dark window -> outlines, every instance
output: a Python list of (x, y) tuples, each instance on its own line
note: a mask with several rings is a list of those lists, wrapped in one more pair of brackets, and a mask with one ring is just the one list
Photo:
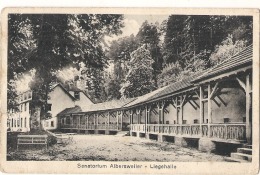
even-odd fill
[(54, 127), (54, 121), (51, 121), (51, 127)]
[(23, 118), (21, 118), (21, 127), (23, 127)]
[(47, 111), (51, 111), (52, 109), (52, 104), (47, 104)]
[(74, 92), (74, 97), (79, 100), (80, 98), (80, 92)]
[(228, 118), (224, 118), (224, 123), (226, 123), (230, 122), (230, 119)]
[(198, 120), (196, 118), (194, 121), (194, 124), (197, 124), (198, 122)]
[(24, 111), (28, 110), (27, 109), (27, 103), (25, 103), (24, 106)]
[(11, 123), (11, 127), (13, 127), (14, 126), (14, 122), (12, 118)]
[(187, 124), (187, 120), (183, 120), (183, 124)]

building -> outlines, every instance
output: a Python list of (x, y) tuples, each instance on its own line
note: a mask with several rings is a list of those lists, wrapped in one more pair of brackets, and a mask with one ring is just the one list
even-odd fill
[(21, 132), (25, 132), (30, 131), (30, 113), (31, 115), (30, 105), (32, 98), (32, 92), (30, 91), (26, 91), (26, 92), (19, 94), (17, 98), (19, 112), (12, 109), (13, 110), (9, 111), (8, 120), (8, 128), (10, 128), (10, 131), (14, 132), (18, 131)]
[[(46, 120), (41, 121), (44, 129), (48, 130), (52, 130), (57, 129), (57, 114), (64, 110), (65, 108), (69, 108), (77, 106), (82, 106), (84, 103), (84, 106), (88, 106), (92, 104), (94, 104), (93, 103), (87, 95), (82, 91), (78, 89), (70, 89), (69, 91), (64, 88), (61, 84), (56, 84), (54, 85), (53, 85), (50, 93), (49, 94), (48, 105), (49, 113), (51, 114), (51, 118)], [(9, 116), (8, 125), (8, 129), (9, 127), (11, 132), (12, 131), (26, 132), (30, 131), (31, 111), (32, 96), (32, 91), (27, 91), (25, 92), (20, 94), (17, 99), (18, 101), (19, 106), (19, 110), (18, 112), (10, 111)]]
[[(97, 104), (89, 109), (84, 109), (84, 106), (79, 112), (65, 111), (59, 116), (60, 129), (65, 132), (70, 132), (75, 131), (89, 133), (104, 133), (117, 132), (124, 129), (124, 123), (130, 124), (130, 135), (163, 141), (171, 140), (175, 144), (181, 146), (193, 145), (202, 151), (206, 151), (211, 152), (217, 149), (218, 145), (231, 145), (252, 144), (252, 70), (253, 50), (251, 45), (244, 50), (203, 73), (197, 73), (182, 80), (159, 89), (147, 94), (123, 103), (119, 101), (114, 101)], [(114, 123), (111, 123), (111, 118), (115, 119)]]

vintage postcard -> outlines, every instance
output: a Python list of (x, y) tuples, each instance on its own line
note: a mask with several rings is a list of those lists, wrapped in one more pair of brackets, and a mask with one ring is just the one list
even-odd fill
[(259, 10), (253, 9), (132, 8), (7, 8), (2, 11), (1, 26), (1, 139), (1, 171), (8, 173), (73, 173), (96, 174), (228, 174), (256, 174), (259, 169)]

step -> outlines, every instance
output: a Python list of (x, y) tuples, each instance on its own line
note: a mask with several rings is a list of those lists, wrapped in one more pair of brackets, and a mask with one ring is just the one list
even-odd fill
[(231, 157), (236, 159), (240, 159), (250, 161), (252, 161), (252, 155), (245, 154), (241, 153), (231, 153)]
[(224, 157), (225, 161), (229, 162), (233, 162), (244, 163), (245, 161), (245, 163), (250, 161), (239, 159), (238, 159), (230, 157), (226, 157), (225, 159)]
[(237, 151), (238, 153), (242, 153), (252, 155), (252, 149), (248, 148), (238, 148)]
[(244, 145), (244, 148), (248, 148), (252, 149), (252, 145)]

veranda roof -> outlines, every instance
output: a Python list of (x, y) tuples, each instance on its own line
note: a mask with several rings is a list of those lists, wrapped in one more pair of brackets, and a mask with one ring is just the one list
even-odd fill
[(168, 95), (179, 92), (188, 88), (194, 87), (193, 86), (193, 84), (191, 82), (194, 78), (198, 76), (199, 73), (194, 73), (194, 74), (187, 77), (180, 81), (176, 82), (164, 87), (158, 89), (142, 96), (136, 98), (138, 99), (126, 105), (125, 107), (130, 107), (144, 103), (147, 103), (153, 101), (157, 99), (162, 98)]
[(74, 113), (82, 112), (82, 111), (81, 107), (77, 106), (69, 108), (67, 108), (62, 111), (61, 112), (57, 114), (57, 116), (68, 115)]
[(82, 112), (91, 112), (100, 111), (109, 110), (118, 109), (123, 107), (127, 104), (135, 100), (137, 98), (128, 98), (130, 99), (126, 99), (114, 100), (101, 103), (91, 104), (90, 106), (82, 107)]

